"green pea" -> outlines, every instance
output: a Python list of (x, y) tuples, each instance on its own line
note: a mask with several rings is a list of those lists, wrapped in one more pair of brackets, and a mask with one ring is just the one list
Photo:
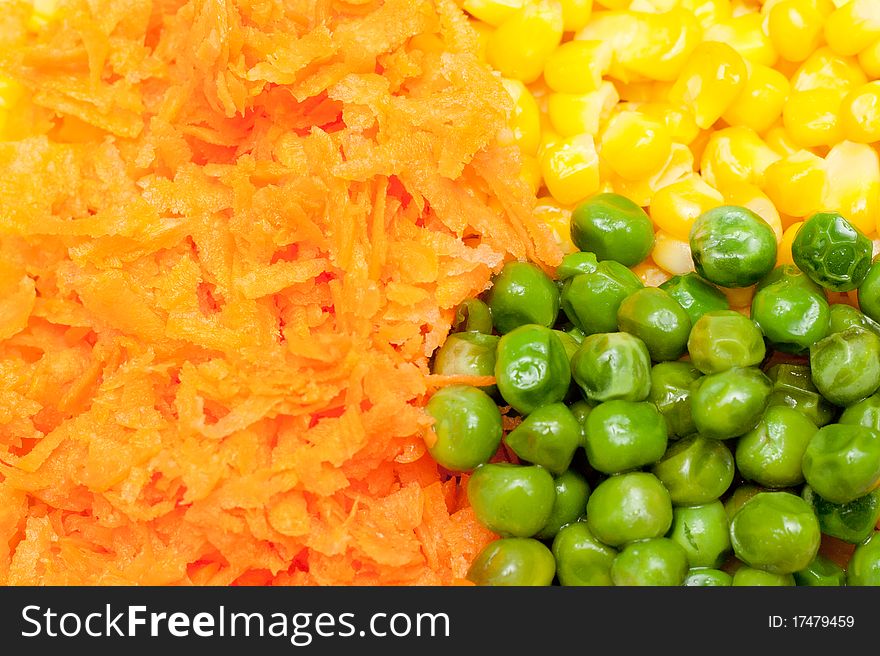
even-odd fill
[(730, 520), (744, 504), (758, 493), (769, 490), (760, 486), (744, 483), (735, 487), (724, 503), (725, 511)]
[(628, 333), (614, 332), (593, 334), (586, 337), (571, 361), (571, 376), (581, 389), (587, 400), (596, 403), (617, 399), (635, 401), (645, 400), (650, 392), (650, 377), (651, 361), (647, 348), (642, 340)]
[(553, 539), (551, 551), (555, 558), (558, 582), (563, 586), (612, 586), (611, 567), (617, 553), (615, 549), (598, 540), (593, 534), (585, 521), (578, 521), (562, 527)]
[(809, 348), (809, 357), (812, 379), (820, 394), (832, 403), (845, 407), (869, 396), (880, 388), (880, 337), (866, 330), (855, 327), (839, 333), (832, 333)]
[(456, 307), (453, 321), (451, 329), (453, 333), (462, 332), (476, 332), (484, 334), (491, 334), (493, 329), (493, 324), (491, 311), (488, 305), (481, 300), (476, 298), (468, 298)]
[(618, 329), (640, 338), (646, 345), (652, 360), (657, 361), (677, 360), (686, 352), (691, 326), (690, 318), (683, 308), (667, 291), (654, 287), (645, 287), (629, 295), (621, 304), (618, 310)]
[(829, 334), (833, 333), (842, 332), (851, 327), (857, 327), (865, 329), (880, 336), (880, 324), (867, 316), (854, 307), (845, 303), (835, 303), (830, 305)]
[(617, 312), (622, 301), (633, 292), (644, 287), (642, 281), (627, 267), (613, 260), (599, 262), (594, 272), (574, 275), (566, 280), (561, 291), (561, 306), (566, 317), (586, 334), (613, 332), (617, 330)]
[(732, 518), (730, 526), (731, 543), (736, 557), (751, 567), (778, 574), (791, 574), (807, 567), (817, 555), (821, 539), (819, 524), (811, 506), (802, 498), (788, 492), (760, 492), (747, 501)]
[(521, 460), (543, 466), (554, 474), (561, 474), (567, 470), (581, 441), (581, 427), (577, 420), (565, 404), (558, 402), (538, 407), (521, 421), (503, 440)]
[(520, 414), (528, 414), (541, 405), (562, 401), (567, 395), (571, 381), (571, 365), (563, 343), (551, 329), (535, 324), (528, 324), (515, 329), (501, 337), (497, 345), (495, 372), (497, 388), (505, 401)]
[(686, 551), (689, 567), (719, 567), (725, 560), (731, 549), (729, 533), (729, 521), (724, 506), (720, 499), (706, 504), (691, 506), (676, 506), (673, 510), (673, 522), (669, 536)]
[(724, 442), (698, 435), (694, 435), (671, 443), (663, 457), (651, 467), (651, 472), (659, 479), (668, 490), (672, 500), (677, 505), (692, 505), (705, 504), (720, 498), (730, 486), (734, 478), (735, 466), (733, 454)]
[(699, 433), (705, 436), (720, 439), (727, 439), (742, 435), (753, 429), (759, 421), (767, 406), (772, 385), (768, 377), (758, 367), (735, 367), (724, 371), (706, 375), (695, 382), (692, 392), (692, 411), (693, 419)]
[(530, 538), (501, 538), (493, 541), (486, 545), (472, 562), (466, 575), (468, 580), (479, 586), (548, 586), (552, 584), (555, 574), (556, 563), (548, 547), (538, 540)]
[(735, 458), (738, 469), (745, 478), (763, 486), (775, 488), (794, 486), (803, 483), (802, 459), (810, 439), (817, 429), (816, 425), (800, 412), (787, 406), (772, 406), (767, 408), (764, 414), (756, 426), (738, 440), (735, 452)]
[(690, 587), (723, 587), (732, 585), (732, 576), (726, 572), (718, 569), (705, 567), (699, 567), (695, 568), (690, 568), (682, 585)]
[(819, 212), (807, 218), (797, 234), (792, 244), (792, 257), (795, 265), (815, 282), (823, 287), (834, 291), (843, 292), (856, 289), (865, 278), (871, 265), (872, 243), (870, 239), (837, 212)]
[(668, 438), (666, 423), (663, 417), (653, 404), (646, 402), (614, 400), (601, 403), (592, 410), (587, 418), (585, 451), (590, 464), (595, 470), (607, 474), (620, 473), (654, 463), (663, 456), (666, 450)]
[(593, 251), (600, 261), (607, 260), (617, 261), (625, 266), (632, 266), (644, 260), (653, 248), (655, 237), (653, 223), (644, 210), (630, 199), (616, 193), (600, 193), (579, 204), (573, 211), (571, 219), (571, 240), (582, 251)]
[(813, 382), (810, 367), (806, 365), (787, 363), (780, 363), (772, 366), (766, 372), (773, 386), (768, 403), (768, 407), (783, 405), (798, 410), (818, 426), (823, 426), (831, 422), (836, 413), (836, 408), (820, 395)]
[(766, 347), (763, 334), (757, 324), (749, 318), (733, 310), (706, 312), (692, 327), (687, 346), (691, 361), (697, 369), (706, 374), (717, 373), (735, 367), (743, 367), (756, 366), (762, 362), (766, 354)]
[(818, 554), (810, 564), (805, 568), (793, 573), (794, 580), (797, 586), (826, 587), (842, 586), (846, 585), (846, 571), (839, 565), (822, 554)]
[(689, 233), (689, 243), (696, 272), (711, 283), (729, 288), (747, 287), (756, 283), (774, 268), (777, 258), (777, 244), (775, 234), (770, 226), (757, 214), (745, 207), (724, 205), (706, 211), (695, 220)]
[(793, 574), (787, 573), (775, 573), (746, 566), (740, 566), (734, 573), (732, 580), (732, 586), (739, 587), (753, 587), (764, 586), (771, 587), (775, 586), (780, 587), (795, 586), (796, 584)]
[(597, 539), (610, 546), (619, 546), (631, 541), (659, 537), (666, 534), (672, 524), (672, 501), (668, 491), (656, 476), (647, 472), (630, 472), (609, 477), (598, 484), (588, 499), (586, 512), (588, 526)]
[(452, 471), (468, 471), (488, 461), (496, 452), (501, 442), (503, 432), (501, 414), (495, 401), (480, 389), (471, 386), (455, 385), (442, 388), (432, 395), (425, 407), (428, 414), (434, 419), (433, 433), (437, 440), (427, 449), (437, 463)]
[(556, 493), (550, 517), (544, 527), (534, 536), (539, 539), (546, 540), (553, 539), (562, 527), (576, 521), (584, 515), (588, 498), (590, 493), (590, 486), (585, 476), (574, 469), (569, 469), (555, 477), (555, 487)]
[(566, 254), (556, 269), (556, 279), (563, 281), (576, 275), (583, 273), (592, 273), (596, 271), (598, 262), (596, 255), (590, 252), (578, 251), (577, 252)]
[(829, 424), (819, 429), (810, 439), (802, 461), (804, 477), (812, 489), (825, 500), (840, 504), (845, 504), (865, 495), (880, 482), (880, 431), (864, 426), (845, 424)]
[(508, 463), (489, 463), (477, 467), (468, 479), (467, 496), (477, 519), (489, 530), (503, 537), (532, 537), (546, 525), (551, 515), (555, 494), (555, 484), (552, 476), (545, 468), (535, 465), (519, 465)]
[(838, 419), (838, 423), (860, 425), (880, 430), (880, 393), (874, 394), (845, 408)]
[(673, 540), (662, 537), (628, 543), (614, 559), (611, 570), (612, 579), (615, 586), (681, 586), (686, 578), (688, 569), (687, 556), (683, 548)]
[(810, 278), (794, 264), (783, 264), (776, 267), (756, 284), (754, 292), (756, 293), (767, 287), (778, 283), (782, 283), (799, 287), (819, 293), (823, 293), (823, 288)]
[[(497, 345), (499, 340), (498, 336), (476, 332), (450, 333), (443, 344), (434, 355), (432, 370), (435, 374), (454, 376), (458, 375), (471, 376), (494, 376)], [(497, 393), (497, 386), (489, 385), (479, 388), (492, 396)]]
[(580, 427), (580, 446), (585, 447), (586, 443), (586, 421), (593, 407), (594, 406), (585, 400), (581, 399), (572, 403), (569, 407), (570, 410), (578, 422)]
[(691, 405), (691, 389), (694, 382), (703, 375), (691, 363), (683, 361), (659, 362), (651, 368), (651, 383), (648, 401), (653, 403), (666, 421), (670, 438), (686, 437), (696, 432), (696, 427), (693, 421)]
[(802, 497), (813, 506), (819, 521), (820, 528), (823, 534), (854, 544), (858, 544), (868, 538), (875, 528), (880, 520), (880, 488), (876, 488), (867, 494), (847, 503), (841, 504), (833, 503), (824, 499), (815, 492), (809, 485), (805, 485), (802, 492)]
[(711, 311), (726, 310), (730, 309), (729, 301), (723, 292), (694, 272), (685, 273), (673, 276), (659, 285), (660, 289), (667, 291), (681, 306), (687, 312), (692, 326), (704, 314)]
[(872, 536), (856, 547), (848, 564), (847, 573), (847, 586), (880, 586), (880, 536), (880, 531), (875, 531)]
[(526, 262), (513, 261), (506, 263), (495, 279), (487, 295), (487, 302), (490, 308), (494, 326), (499, 333), (506, 334), (518, 327), (528, 324), (537, 324), (549, 328), (555, 324), (560, 307), (559, 291), (553, 280), (536, 265)]
[(823, 338), (828, 334), (830, 319), (830, 308), (824, 293), (810, 289), (800, 285), (780, 281), (763, 288), (754, 295), (751, 307), (751, 317), (758, 325), (774, 349), (793, 354), (804, 354), (812, 344)]

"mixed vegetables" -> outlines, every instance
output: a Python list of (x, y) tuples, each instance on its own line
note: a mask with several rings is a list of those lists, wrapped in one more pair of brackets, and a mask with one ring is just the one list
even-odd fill
[[(721, 205), (699, 214), (688, 233), (695, 270), (649, 286), (631, 271), (650, 251), (653, 235), (646, 213), (630, 199), (604, 191), (585, 200), (573, 212), (570, 236), (579, 249), (566, 256), (553, 277), (528, 262), (508, 262), (485, 294), (462, 305), (457, 329), (435, 355), (432, 367), (437, 374), (491, 377), (495, 384), (481, 387), (457, 384), (439, 389), (426, 407), (435, 421), (434, 459), (453, 473), (467, 475), (467, 496), (479, 520), (498, 536), (472, 563), (468, 577), (480, 585), (880, 585), (880, 356), (880, 315), (869, 302), (862, 308), (827, 301), (832, 292), (854, 289), (860, 298), (880, 298), (878, 264), (871, 261), (871, 241), (841, 214), (825, 212), (808, 217), (791, 248), (795, 264), (777, 264), (776, 240), (769, 225), (745, 206)], [(819, 550), (826, 536), (854, 546), (849, 562), (837, 562)], [(746, 312), (731, 309), (726, 292), (737, 287), (753, 287), (753, 300)]]

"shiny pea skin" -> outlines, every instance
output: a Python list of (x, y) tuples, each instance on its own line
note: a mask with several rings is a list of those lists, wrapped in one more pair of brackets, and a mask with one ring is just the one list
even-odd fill
[(813, 382), (809, 366), (790, 363), (779, 363), (770, 367), (766, 373), (773, 386), (768, 403), (768, 407), (779, 405), (784, 405), (797, 410), (806, 416), (815, 424), (820, 427), (830, 423), (835, 417), (838, 412), (837, 408), (820, 395)]
[(653, 404), (646, 402), (614, 400), (601, 403), (593, 409), (587, 419), (585, 451), (590, 464), (595, 470), (607, 474), (618, 473), (639, 468), (653, 463), (664, 455), (669, 438), (665, 420)]
[(503, 440), (521, 460), (543, 466), (556, 476), (567, 470), (581, 441), (581, 428), (575, 417), (564, 403), (557, 402), (538, 407), (523, 419), (521, 423), (509, 432)]
[(696, 433), (696, 427), (693, 421), (691, 405), (691, 390), (693, 383), (703, 375), (690, 362), (683, 361), (659, 362), (651, 368), (651, 383), (648, 401), (653, 403), (665, 420), (670, 438), (680, 438)]
[(693, 325), (704, 314), (711, 311), (724, 310), (730, 310), (729, 301), (722, 291), (702, 278), (695, 272), (676, 275), (661, 283), (658, 287), (668, 292), (681, 306), (687, 313)]
[(869, 538), (856, 547), (848, 564), (847, 573), (847, 586), (880, 586), (880, 536), (880, 531), (875, 531)]
[(732, 586), (737, 587), (787, 587), (796, 586), (795, 577), (789, 573), (776, 573), (760, 569), (750, 567), (745, 565), (739, 567), (734, 573), (732, 579)]
[(846, 571), (839, 565), (822, 554), (818, 554), (810, 564), (805, 568), (794, 573), (793, 576), (797, 586), (810, 587), (836, 587), (846, 585)]
[(612, 260), (627, 266), (632, 266), (641, 262), (647, 257), (653, 247), (655, 238), (653, 224), (649, 216), (641, 207), (625, 196), (611, 192), (596, 194), (579, 204), (572, 212), (570, 232), (572, 241), (581, 251), (594, 252), (599, 260)]
[(802, 461), (802, 466), (805, 480), (818, 495), (832, 503), (845, 504), (865, 495), (880, 482), (880, 431), (864, 426), (845, 424), (829, 424), (819, 429), (810, 439)]
[(631, 294), (623, 300), (618, 309), (618, 329), (639, 337), (645, 344), (653, 361), (666, 361), (677, 360), (686, 352), (691, 326), (690, 318), (678, 302), (667, 292), (656, 287), (646, 287)]
[(528, 324), (515, 329), (501, 337), (497, 345), (495, 372), (497, 388), (504, 400), (519, 413), (528, 414), (542, 405), (562, 401), (568, 393), (571, 381), (571, 365), (563, 343), (551, 329), (535, 324)]
[(426, 406), (426, 412), (434, 419), (433, 432), (436, 439), (427, 450), (437, 463), (452, 471), (465, 472), (487, 462), (495, 453), (500, 445), (503, 433), (501, 414), (495, 401), (475, 386), (455, 385), (442, 388), (432, 395)]
[(587, 504), (587, 523), (592, 533), (603, 543), (616, 547), (635, 540), (663, 537), (672, 525), (672, 502), (669, 493), (657, 477), (647, 472), (630, 472), (609, 477), (598, 484), (589, 497)]
[(550, 586), (554, 580), (556, 565), (553, 556), (548, 547), (538, 540), (530, 538), (501, 538), (493, 541), (484, 547), (471, 564), (467, 573), (467, 579), (478, 586)]
[(724, 507), (729, 519), (731, 519), (745, 503), (758, 493), (765, 491), (769, 491), (769, 489), (754, 484), (743, 483), (735, 487), (724, 502)]
[(698, 567), (694, 568), (690, 568), (682, 585), (690, 587), (727, 587), (732, 585), (732, 576), (728, 573), (719, 569), (704, 567)]
[(644, 287), (643, 283), (629, 268), (613, 260), (606, 260), (598, 263), (595, 271), (575, 275), (565, 280), (561, 293), (561, 307), (566, 317), (586, 334), (613, 332), (617, 330), (617, 312), (622, 301), (633, 292)]
[(747, 501), (732, 518), (730, 526), (731, 543), (736, 557), (751, 567), (778, 574), (791, 574), (808, 566), (817, 555), (821, 539), (819, 524), (812, 507), (803, 498), (787, 492), (760, 492)]
[(760, 365), (766, 354), (766, 346), (762, 332), (756, 323), (749, 318), (733, 310), (719, 310), (705, 313), (693, 326), (688, 341), (687, 348), (693, 365), (704, 374), (717, 373), (735, 367), (744, 367)]
[(681, 586), (688, 572), (688, 564), (686, 552), (677, 542), (665, 537), (630, 542), (622, 548), (612, 564), (611, 575), (615, 586)]
[(616, 549), (600, 541), (593, 535), (585, 521), (578, 521), (562, 527), (553, 539), (551, 551), (556, 561), (556, 572), (559, 583), (563, 586), (612, 586), (611, 567), (617, 553)]
[(563, 526), (576, 521), (586, 513), (586, 505), (591, 489), (589, 483), (584, 475), (572, 468), (554, 477), (556, 493), (550, 517), (544, 527), (534, 536), (538, 539), (551, 540)]
[(787, 285), (795, 286), (821, 293), (824, 289), (810, 278), (794, 264), (783, 264), (776, 267), (756, 284), (754, 291), (757, 293), (766, 287), (780, 283)]
[(650, 375), (651, 365), (650, 356), (644, 342), (638, 338), (627, 333), (614, 332), (593, 334), (586, 337), (571, 360), (571, 375), (587, 400), (596, 403), (617, 399), (633, 401), (641, 401), (646, 399), (650, 391), (651, 380)]
[[(499, 340), (498, 336), (476, 332), (461, 332), (449, 334), (441, 347), (435, 352), (432, 368), (433, 373), (441, 375), (458, 376), (494, 376), (497, 345)], [(488, 394), (493, 395), (497, 393), (497, 386), (489, 385), (480, 388)]]
[(854, 326), (868, 330), (880, 336), (880, 325), (875, 320), (871, 319), (854, 307), (845, 303), (835, 303), (830, 306), (829, 330), (829, 334), (843, 331)]
[(735, 473), (734, 456), (724, 442), (698, 435), (694, 435), (671, 443), (663, 457), (653, 465), (650, 471), (659, 479), (668, 491), (673, 502), (677, 505), (688, 505), (705, 504), (720, 498), (728, 489), (733, 481)]
[(727, 439), (740, 436), (753, 429), (760, 419), (767, 405), (772, 385), (768, 377), (758, 367), (735, 367), (724, 371), (704, 376), (694, 383), (691, 400), (693, 420), (699, 433), (705, 436), (720, 439)]
[(570, 410), (580, 425), (580, 446), (585, 447), (586, 441), (586, 421), (593, 407), (594, 406), (582, 398), (573, 402), (569, 407)]
[(812, 345), (809, 350), (809, 360), (813, 382), (820, 394), (833, 404), (845, 407), (871, 395), (880, 388), (880, 337), (869, 331), (855, 327), (839, 333), (833, 333)]
[(830, 321), (830, 307), (823, 292), (780, 281), (762, 289), (754, 295), (751, 306), (751, 317), (758, 325), (773, 348), (779, 351), (794, 354), (802, 354), (808, 351), (810, 346), (828, 334)]
[(880, 430), (880, 393), (876, 393), (845, 408), (838, 419), (838, 423), (861, 425)]
[(520, 326), (527, 324), (536, 324), (550, 328), (555, 324), (560, 307), (559, 291), (553, 280), (537, 266), (527, 262), (513, 261), (507, 263), (493, 280), (492, 286), (485, 297), (491, 312), (494, 327), (500, 334), (505, 334)]
[(490, 463), (478, 466), (467, 480), (467, 496), (477, 518), (485, 527), (503, 537), (532, 537), (544, 527), (551, 516), (555, 495), (555, 483), (552, 476), (545, 468), (535, 465), (520, 465), (508, 463)]
[(491, 311), (488, 305), (480, 299), (474, 298), (468, 298), (456, 307), (453, 321), (451, 329), (453, 333), (462, 332), (476, 332), (484, 334), (491, 334), (493, 330), (493, 324)]
[(556, 279), (560, 281), (564, 281), (573, 276), (583, 273), (592, 273), (596, 271), (598, 263), (597, 257), (594, 253), (581, 251), (573, 252), (565, 255), (556, 270)]
[(823, 534), (854, 544), (858, 544), (868, 538), (880, 521), (880, 488), (876, 488), (867, 494), (844, 504), (835, 504), (820, 497), (809, 485), (805, 485), (800, 495), (813, 506), (819, 521), (820, 528)]
[(769, 406), (755, 428), (740, 437), (736, 444), (735, 457), (738, 469), (745, 478), (763, 486), (776, 488), (793, 486), (803, 483), (802, 459), (810, 439), (819, 428), (800, 412), (787, 406)]
[(673, 521), (669, 537), (683, 548), (688, 558), (689, 567), (708, 567), (713, 568), (721, 566), (731, 550), (729, 531), (729, 521), (724, 506), (719, 499), (707, 504), (691, 506), (676, 506), (673, 510)]
[(791, 250), (794, 264), (815, 282), (825, 288), (833, 291), (842, 292), (854, 290), (861, 285), (871, 267), (872, 241), (838, 212), (818, 212), (807, 218), (794, 239)]

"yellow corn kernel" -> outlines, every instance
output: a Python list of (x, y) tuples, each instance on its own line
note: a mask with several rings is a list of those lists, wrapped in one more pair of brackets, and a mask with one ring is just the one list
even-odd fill
[(804, 225), (804, 221), (798, 221), (790, 225), (784, 232), (781, 240), (777, 249), (777, 265), (794, 264), (792, 253), (792, 244), (800, 228)]
[(707, 29), (713, 25), (728, 19), (732, 14), (732, 10), (730, 0), (679, 0), (679, 6), (683, 9), (693, 14), (703, 28)]
[(497, 27), (524, 6), (526, 0), (464, 0), (462, 7), (468, 14), (492, 26)]
[(867, 83), (867, 78), (855, 59), (838, 55), (827, 47), (821, 47), (810, 55), (798, 68), (790, 79), (792, 91), (805, 91), (817, 89), (833, 89), (848, 93), (852, 88)]
[(540, 189), (543, 183), (540, 163), (537, 157), (530, 155), (522, 154), (522, 167), (520, 175), (526, 182), (535, 195)]
[(880, 140), (880, 81), (873, 81), (853, 90), (843, 101), (841, 108), (840, 120), (845, 138), (858, 143), (871, 143)]
[(826, 186), (828, 182), (824, 160), (808, 150), (801, 150), (770, 165), (766, 170), (763, 190), (773, 202), (780, 213), (795, 217), (804, 217), (822, 209)]
[(700, 170), (706, 182), (723, 193), (726, 188), (743, 183), (762, 184), (765, 173), (769, 166), (780, 159), (780, 155), (772, 149), (752, 130), (746, 127), (732, 127), (713, 132), (704, 150), (700, 165)]
[(783, 158), (800, 150), (800, 147), (792, 141), (785, 129), (780, 120), (765, 132), (763, 136), (765, 143), (773, 150)]
[(790, 90), (789, 80), (780, 72), (767, 66), (754, 64), (750, 66), (748, 78), (742, 92), (721, 117), (731, 126), (745, 126), (760, 134), (771, 127), (780, 117)]
[(563, 32), (563, 23), (561, 5), (557, 2), (549, 0), (538, 0), (529, 3), (502, 22), (496, 31), (490, 35), (487, 45), (487, 58), (489, 63), (505, 77), (516, 79), (528, 84), (535, 81), (541, 76), (546, 60), (561, 41)]
[(596, 90), (600, 85), (611, 64), (612, 51), (609, 45), (600, 41), (575, 40), (561, 44), (548, 58), (544, 68), (544, 80), (552, 90), (558, 92), (578, 94)]
[(640, 19), (640, 15), (626, 11), (604, 11), (595, 13), (589, 22), (575, 34), (575, 40), (599, 41), (608, 44), (612, 51), (612, 61), (608, 71), (608, 76), (627, 83), (634, 77), (624, 64), (626, 53), (633, 51), (637, 48), (639, 43), (645, 43), (650, 37), (646, 23)]
[(607, 9), (613, 10), (618, 9), (623, 9), (627, 7), (630, 0), (595, 0), (595, 3)]
[(756, 186), (748, 183), (744, 183), (725, 188), (724, 199), (725, 204), (745, 207), (753, 211), (765, 221), (774, 231), (778, 243), (784, 234), (781, 218), (775, 206), (768, 196)]
[(859, 53), (858, 60), (859, 64), (867, 76), (872, 79), (880, 78), (880, 40), (877, 41)]
[(639, 106), (639, 111), (654, 119), (664, 123), (673, 141), (679, 143), (687, 145), (694, 141), (700, 132), (700, 128), (696, 125), (693, 115), (685, 109), (666, 102), (647, 102)]
[(596, 136), (599, 132), (601, 122), (608, 118), (619, 100), (615, 86), (609, 82), (603, 82), (598, 90), (584, 94), (551, 93), (547, 99), (547, 114), (552, 128), (562, 136), (572, 136), (577, 134), (586, 133)]
[(24, 94), (24, 89), (21, 84), (12, 78), (0, 74), (0, 109), (4, 110), (8, 110), (12, 108), (20, 101)]
[(657, 287), (670, 278), (670, 274), (657, 266), (650, 256), (641, 262), (630, 268), (642, 282), (646, 286), (653, 287)]
[(56, 17), (58, 10), (58, 0), (32, 0), (33, 10), (29, 18), (27, 25), (28, 29), (35, 32), (40, 30), (46, 26)]
[(658, 190), (650, 201), (649, 213), (656, 227), (673, 237), (687, 241), (693, 223), (701, 214), (724, 203), (722, 194), (705, 182), (700, 175), (694, 173)]
[(823, 207), (829, 210), (840, 212), (855, 226), (867, 234), (871, 234), (875, 231), (877, 218), (880, 213), (880, 157), (875, 149), (865, 144), (844, 141), (833, 146), (825, 157), (826, 175), (832, 183), (826, 187), (823, 199)]
[(705, 32), (704, 41), (720, 41), (731, 46), (749, 62), (766, 66), (773, 66), (779, 57), (773, 43), (767, 34), (762, 29), (763, 18), (759, 13), (753, 12), (730, 18), (712, 25)]
[(844, 97), (840, 91), (833, 89), (813, 89), (808, 91), (795, 92), (790, 94), (783, 109), (783, 123), (793, 142), (805, 149), (824, 145), (830, 146), (844, 139), (840, 119), (841, 105)]
[(650, 205), (652, 197), (663, 188), (680, 180), (694, 172), (694, 159), (689, 147), (682, 144), (673, 143), (669, 157), (659, 170), (648, 177), (637, 180), (628, 180), (621, 177), (612, 172), (606, 172), (605, 177), (611, 182), (614, 191), (629, 198), (639, 206), (646, 207)]
[(670, 90), (669, 99), (672, 103), (692, 108), (696, 123), (699, 127), (706, 129), (712, 126), (735, 101), (745, 85), (747, 74), (746, 66), (741, 56), (729, 45), (719, 42), (706, 42), (701, 44), (694, 50), (693, 55)]
[(600, 148), (602, 158), (618, 176), (630, 180), (638, 180), (653, 174), (668, 160), (672, 146), (672, 140), (665, 125), (639, 112), (633, 111), (621, 111), (611, 117), (601, 137)]
[(494, 32), (494, 28), (486, 23), (475, 19), (471, 19), (467, 22), (476, 34), (477, 40), (477, 55), (482, 62), (487, 63), (487, 48), (490, 35)]
[(546, 187), (555, 200), (564, 205), (572, 205), (597, 192), (600, 184), (599, 161), (592, 135), (583, 134), (561, 139), (544, 149), (540, 155), (541, 172)]
[(766, 24), (769, 37), (776, 50), (783, 59), (793, 62), (800, 62), (804, 60), (821, 45), (823, 38), (823, 28), (825, 17), (813, 0), (784, 0), (775, 4), (767, 13)]
[(855, 55), (869, 46), (880, 37), (880, 4), (875, 0), (851, 0), (846, 4), (842, 5), (827, 18), (824, 31), (825, 39), (831, 49), (842, 55)]
[(589, 22), (592, 12), (593, 4), (593, 0), (559, 0), (562, 8), (564, 31), (568, 32), (582, 29)]
[(688, 241), (676, 238), (659, 229), (655, 234), (655, 241), (651, 256), (656, 265), (671, 275), (679, 275), (694, 271), (694, 265)]
[(571, 239), (571, 230), (570, 225), (572, 212), (571, 208), (563, 206), (552, 197), (548, 196), (543, 196), (538, 198), (533, 212), (536, 217), (550, 229), (557, 243), (564, 253), (570, 253), (578, 250)]
[(503, 145), (517, 144), (523, 152), (529, 155), (535, 155), (540, 144), (541, 132), (540, 113), (537, 103), (527, 87), (520, 80), (502, 78), (502, 84), (514, 102), (512, 115), (508, 117), (508, 125), (499, 135), (498, 140)]

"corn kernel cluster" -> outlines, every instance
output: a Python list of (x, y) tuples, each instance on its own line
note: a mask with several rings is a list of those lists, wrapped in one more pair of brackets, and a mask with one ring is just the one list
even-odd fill
[[(780, 263), (791, 262), (791, 242), (806, 217), (817, 211), (839, 211), (879, 245), (880, 202), (880, 0), (462, 0), (481, 39), (485, 60), (500, 74), (515, 103), (509, 130), (502, 138), (519, 145), (524, 158), (524, 173), (539, 195), (539, 209), (566, 249), (573, 249), (567, 233), (571, 209), (583, 199), (602, 190), (625, 194), (647, 209), (657, 229), (652, 256), (636, 270), (652, 282), (694, 269), (687, 241), (691, 223), (703, 211), (722, 204), (745, 205), (760, 215), (776, 232)], [(742, 308), (750, 302), (749, 290), (738, 290), (730, 301)]]

